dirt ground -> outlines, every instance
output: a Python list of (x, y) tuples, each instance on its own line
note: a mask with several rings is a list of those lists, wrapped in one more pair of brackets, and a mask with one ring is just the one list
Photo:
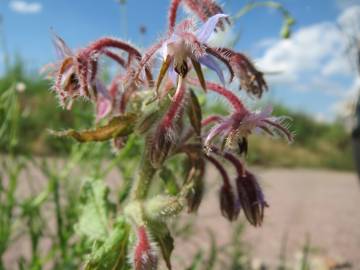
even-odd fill
[[(266, 210), (265, 221), (261, 228), (246, 226), (243, 238), (247, 244), (254, 262), (263, 262), (273, 267), (277, 264), (284, 237), (286, 236), (286, 253), (289, 263), (299, 259), (299, 254), (304, 244), (307, 234), (310, 238), (311, 249), (316, 256), (320, 256), (328, 264), (334, 261), (341, 263), (350, 262), (354, 267), (350, 269), (360, 269), (360, 183), (354, 173), (350, 173), (320, 170), (290, 169), (257, 169), (252, 170), (258, 175), (270, 206)], [(217, 181), (218, 175), (214, 170), (208, 170), (206, 178), (211, 184), (200, 208), (196, 222), (196, 234), (189, 240), (176, 240), (176, 247), (173, 255), (174, 269), (182, 269), (185, 264), (183, 258), (192, 258), (198, 247), (209, 248), (209, 236), (206, 229), (210, 228), (214, 232), (218, 244), (224, 244), (230, 241), (232, 228), (236, 225), (230, 223), (220, 216), (217, 192), (219, 187)], [(6, 257), (9, 264), (14, 263), (17, 254), (25, 245), (16, 245)], [(246, 220), (242, 214), (238, 223)]]
[[(311, 252), (313, 259), (321, 260), (319, 269), (327, 269), (324, 265), (330, 266), (336, 263), (349, 263), (353, 265), (352, 269), (360, 269), (360, 184), (355, 174), (340, 172), (320, 170), (290, 169), (256, 169), (264, 190), (270, 207), (266, 209), (266, 214), (263, 226), (259, 229), (249, 226), (245, 228), (244, 238), (250, 247), (251, 255), (255, 262), (263, 262), (273, 268), (277, 265), (282, 244), (286, 240), (286, 258), (292, 266), (301, 259), (301, 251), (308, 235), (310, 240)], [(207, 193), (206, 199), (199, 212), (197, 242), (199, 246), (204, 246), (208, 238), (205, 228), (210, 228), (215, 232), (218, 243), (226, 243), (230, 237), (229, 233), (231, 226), (227, 221), (219, 217), (219, 211), (216, 191), (215, 187)], [(185, 242), (174, 252), (179, 254), (190, 252), (195, 248)], [(244, 220), (243, 214), (239, 220)]]

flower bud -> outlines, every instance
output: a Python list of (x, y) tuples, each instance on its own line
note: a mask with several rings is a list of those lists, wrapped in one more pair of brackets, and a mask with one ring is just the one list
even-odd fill
[(181, 197), (175, 196), (159, 195), (152, 198), (145, 203), (145, 210), (146, 216), (152, 220), (163, 220), (165, 221), (170, 218), (174, 217), (179, 214), (182, 210), (185, 203)]
[(137, 228), (136, 237), (137, 235), (137, 242), (134, 249), (133, 256), (133, 265), (135, 270), (153, 270), (157, 269), (158, 259), (155, 244), (151, 242), (148, 231), (146, 230), (145, 226), (141, 226)]
[(234, 194), (232, 190), (231, 186), (223, 185), (221, 189), (220, 190), (220, 207), (222, 215), (230, 221), (232, 221), (236, 220), (239, 214), (240, 210), (240, 208), (236, 201)]
[(157, 111), (151, 111), (139, 119), (139, 121), (136, 126), (136, 130), (139, 134), (143, 134), (147, 132), (151, 129), (158, 119), (159, 117), (159, 112)]
[(186, 196), (188, 208), (188, 213), (192, 213), (197, 211), (201, 203), (204, 193), (205, 186), (204, 183), (204, 179), (203, 179), (205, 167), (203, 159), (199, 159), (199, 160), (195, 162), (199, 163), (195, 167), (191, 167), (188, 178), (188, 182), (192, 181), (193, 185), (191, 189)]
[(241, 206), (244, 211), (246, 217), (249, 222), (254, 226), (261, 226), (263, 220), (264, 214), (264, 208), (269, 206), (264, 199), (264, 195), (258, 183), (256, 178), (253, 174), (246, 170), (243, 175), (239, 175), (236, 181), (237, 188), (239, 200)]
[(150, 159), (151, 163), (155, 168), (159, 168), (165, 160), (168, 155), (168, 154), (173, 143), (170, 137), (170, 136), (166, 130), (160, 126), (155, 132), (152, 142), (150, 146)]

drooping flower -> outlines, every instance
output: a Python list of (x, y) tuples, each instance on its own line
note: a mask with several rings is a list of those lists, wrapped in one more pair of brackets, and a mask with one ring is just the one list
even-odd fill
[(214, 126), (209, 132), (204, 143), (206, 147), (210, 147), (211, 143), (215, 137), (221, 137), (223, 145), (231, 149), (237, 148), (241, 153), (247, 151), (247, 137), (255, 131), (261, 131), (274, 137), (280, 136), (291, 142), (293, 141), (293, 134), (288, 129), (288, 122), (289, 118), (285, 116), (276, 117), (271, 115), (272, 110), (270, 107), (260, 111), (251, 112), (247, 110), (237, 111), (233, 113)]
[(269, 89), (265, 80), (262, 72), (258, 70), (248, 57), (241, 53), (236, 52), (228, 48), (217, 48), (216, 51), (224, 56), (227, 60), (236, 77), (240, 80), (240, 89), (244, 89), (246, 91), (250, 94), (260, 98), (265, 90)]
[(232, 187), (230, 181), (229, 177), (225, 169), (221, 163), (216, 159), (211, 156), (207, 156), (207, 158), (215, 167), (218, 170), (222, 177), (223, 183), (221, 187), (219, 192), (219, 196), (220, 208), (222, 215), (230, 221), (232, 221), (236, 220), (239, 214), (240, 210), (239, 204), (238, 204)]
[(254, 226), (261, 226), (264, 216), (264, 209), (269, 206), (265, 200), (264, 195), (260, 186), (256, 178), (252, 173), (247, 170), (242, 174), (238, 175), (236, 182), (238, 197), (241, 206), (244, 211), (246, 217), (249, 222)]

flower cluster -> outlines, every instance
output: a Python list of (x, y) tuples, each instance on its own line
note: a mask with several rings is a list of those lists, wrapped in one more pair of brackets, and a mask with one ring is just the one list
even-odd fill
[[(204, 174), (207, 163), (213, 164), (222, 177), (219, 200), (222, 215), (231, 221), (236, 220), (242, 210), (250, 224), (258, 227), (263, 223), (264, 211), (267, 204), (257, 179), (245, 166), (243, 159), (249, 149), (248, 138), (253, 132), (261, 132), (275, 137), (280, 136), (291, 142), (294, 137), (288, 129), (288, 118), (284, 116), (274, 117), (270, 107), (256, 112), (249, 110), (234, 91), (228, 89), (227, 85), (238, 79), (240, 88), (259, 99), (268, 87), (263, 75), (245, 55), (226, 47), (214, 47), (207, 42), (214, 32), (223, 30), (231, 24), (230, 19), (213, 0), (172, 0), (169, 10), (168, 30), (162, 38), (147, 50), (143, 52), (127, 42), (109, 37), (102, 38), (75, 52), (70, 49), (60, 37), (54, 35), (54, 43), (60, 58), (52, 74), (54, 78), (54, 91), (58, 94), (61, 104), (70, 109), (73, 101), (79, 97), (89, 100), (95, 104), (97, 120), (108, 119), (108, 123), (93, 130), (77, 132), (72, 130), (56, 134), (63, 136), (70, 136), (81, 142), (112, 140), (117, 149), (124, 146), (129, 135), (133, 133), (145, 137), (143, 160), (133, 184), (131, 196), (124, 214), (132, 225), (136, 240), (133, 246), (132, 261), (135, 269), (156, 269), (158, 250), (153, 242), (158, 240), (161, 246), (162, 237), (168, 237), (168, 231), (163, 235), (159, 234), (153, 239), (150, 235), (154, 233), (148, 224), (161, 222), (163, 227), (167, 218), (176, 215), (185, 207), (191, 212), (197, 210), (200, 205), (204, 189)], [(178, 155), (185, 155), (188, 162), (184, 169), (186, 177), (175, 196), (154, 197), (149, 200), (148, 191), (156, 172), (161, 170), (168, 159)], [(201, 106), (194, 89), (202, 89), (206, 93), (198, 93), (206, 96), (207, 91), (213, 92), (222, 97), (229, 103), (231, 109), (228, 115), (211, 115), (203, 119)], [(109, 58), (119, 65), (119, 72), (108, 86), (103, 83), (99, 74), (101, 58)], [(177, 23), (176, 16), (180, 4), (184, 6), (205, 23), (198, 28), (193, 17)], [(219, 82), (212, 82), (204, 74), (204, 67), (215, 72)], [(236, 177), (230, 177), (225, 166), (228, 162), (236, 168)], [(164, 257), (169, 267), (168, 253), (164, 253)], [(159, 55), (162, 62), (158, 63)]]

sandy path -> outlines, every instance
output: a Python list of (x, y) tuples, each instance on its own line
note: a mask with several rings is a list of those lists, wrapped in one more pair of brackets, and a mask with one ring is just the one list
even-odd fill
[[(295, 255), (303, 246), (306, 234), (311, 236), (311, 244), (316, 253), (324, 257), (341, 262), (348, 261), (357, 266), (351, 269), (360, 269), (360, 187), (355, 174), (329, 171), (294, 169), (255, 169), (260, 179), (270, 206), (267, 210), (264, 225), (260, 228), (246, 227), (244, 238), (251, 247), (250, 251), (253, 258), (257, 258), (269, 265), (276, 265), (281, 247), (281, 242), (285, 234), (288, 233), (287, 256), (291, 262)], [(216, 181), (217, 175), (213, 170), (209, 170), (206, 177), (212, 185), (208, 190), (204, 201), (199, 210), (199, 216), (196, 220), (196, 234), (191, 239), (183, 240), (177, 239), (176, 248), (173, 257), (175, 265), (183, 265), (181, 258), (192, 258), (197, 247), (208, 247), (209, 239), (206, 229), (210, 227), (216, 234), (216, 239), (219, 244), (223, 244), (229, 242), (231, 229), (235, 226), (220, 216), (217, 195), (218, 186)], [(20, 249), (27, 248), (23, 246), (15, 245), (7, 255), (7, 261), (14, 263), (17, 252), (24, 253)], [(112, 174), (111, 178), (119, 180), (116, 175)], [(240, 221), (244, 221), (245, 216), (241, 215)], [(184, 269), (178, 266), (174, 269)]]
[[(264, 225), (260, 228), (246, 227), (244, 238), (251, 247), (252, 257), (262, 261), (269, 265), (275, 266), (277, 264), (282, 241), (287, 233), (287, 256), (289, 261), (294, 261), (304, 245), (307, 233), (310, 237), (311, 249), (315, 257), (321, 257), (328, 265), (335, 261), (340, 263), (349, 262), (353, 264), (353, 269), (360, 269), (360, 186), (354, 173), (348, 173), (316, 170), (290, 169), (271, 169), (267, 170), (257, 170), (260, 179), (270, 206), (267, 210)], [(219, 216), (218, 205), (215, 186), (208, 194), (199, 212), (198, 231), (198, 245), (204, 245), (208, 238), (204, 229), (208, 227), (215, 230), (218, 243), (226, 243), (229, 238), (230, 224)], [(185, 247), (178, 248), (177, 253), (191, 252), (193, 244), (188, 244), (184, 242)], [(243, 214), (240, 220), (244, 220)]]

